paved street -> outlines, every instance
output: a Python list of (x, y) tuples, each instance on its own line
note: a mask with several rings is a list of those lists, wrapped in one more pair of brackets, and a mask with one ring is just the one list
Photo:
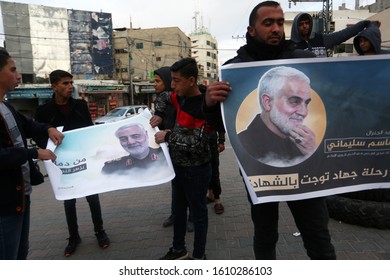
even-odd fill
[[(30, 253), (28, 259), (41, 260), (60, 260), (64, 259), (91, 260), (95, 259), (104, 260), (142, 260), (157, 259), (166, 253), (172, 242), (172, 227), (165, 228), (161, 226), (164, 219), (169, 216), (171, 195), (170, 182), (157, 186), (117, 191), (106, 193), (100, 195), (105, 229), (111, 240), (111, 245), (106, 251), (99, 248), (93, 232), (93, 227), (87, 202), (84, 198), (77, 200), (77, 205), (79, 228), (82, 241), (75, 254), (68, 259), (62, 255), (67, 242), (68, 235), (62, 201), (56, 201), (47, 177), (45, 183), (35, 187), (32, 196), (32, 205), (30, 239)], [(252, 248), (253, 229), (246, 194), (231, 147), (227, 143), (227, 148), (221, 155), (221, 162), (222, 200), (226, 211), (221, 215), (216, 215), (213, 210), (213, 204), (209, 204), (209, 227), (206, 257), (212, 260), (220, 259), (237, 260), (254, 259)], [(367, 228), (346, 224), (330, 219), (330, 228), (338, 259), (349, 260), (390, 260), (390, 230)], [(280, 203), (279, 238), (277, 246), (277, 259), (308, 259), (302, 244), (301, 237), (293, 235), (297, 230), (292, 217), (285, 203)], [(192, 252), (193, 233), (187, 233), (187, 249)]]

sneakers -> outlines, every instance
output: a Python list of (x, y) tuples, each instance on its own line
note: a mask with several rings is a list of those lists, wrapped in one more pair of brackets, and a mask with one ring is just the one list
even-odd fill
[(173, 225), (174, 221), (172, 214), (171, 216), (169, 216), (165, 221), (164, 219), (163, 226), (164, 228)]
[(214, 212), (219, 215), (223, 213), (224, 213), (224, 205), (223, 207), (222, 203), (215, 203), (214, 208)]
[(207, 260), (207, 259), (206, 255), (203, 255), (203, 258), (197, 258), (193, 257), (193, 256), (188, 259), (190, 260)]
[(104, 230), (99, 230), (101, 231), (95, 232), (95, 236), (96, 236), (99, 246), (103, 249), (109, 247), (110, 243), (110, 241), (107, 235)]
[(74, 237), (69, 237), (68, 239), (69, 241), (67, 247), (65, 248), (64, 255), (65, 257), (69, 257), (75, 252), (78, 245), (79, 244), (81, 243), (81, 238), (78, 236)]
[(180, 251), (176, 251), (172, 248), (170, 248), (167, 254), (161, 258), (159, 259), (162, 260), (181, 260), (188, 259), (188, 253), (186, 249), (184, 247), (184, 249)]

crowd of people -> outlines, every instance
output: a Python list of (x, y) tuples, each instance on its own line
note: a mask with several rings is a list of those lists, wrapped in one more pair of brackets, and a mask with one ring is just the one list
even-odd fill
[[(172, 245), (162, 260), (188, 259), (205, 260), (208, 226), (208, 203), (214, 203), (214, 212), (219, 215), (226, 211), (221, 201), (222, 190), (219, 175), (219, 153), (224, 152), (225, 132), (219, 104), (227, 99), (232, 88), (227, 81), (217, 81), (205, 87), (198, 84), (198, 66), (194, 58), (182, 58), (169, 67), (163, 67), (155, 71), (155, 89), (158, 94), (154, 115), (150, 120), (150, 126), (159, 128), (154, 137), (156, 144), (167, 143), (176, 176), (171, 183), (172, 189), (171, 214), (163, 223), (164, 228), (173, 224)], [(28, 254), (28, 243), (30, 215), (29, 204), (32, 186), (43, 182), (43, 178), (32, 163), (32, 159), (55, 160), (56, 156), (52, 151), (44, 148), (49, 138), (57, 145), (61, 145), (64, 135), (54, 127), (64, 126), (64, 131), (76, 129), (93, 125), (86, 102), (72, 98), (73, 86), (73, 76), (64, 70), (55, 70), (50, 75), (50, 82), (53, 89), (53, 98), (48, 103), (37, 108), (35, 120), (24, 117), (4, 100), (5, 95), (20, 83), (21, 76), (17, 71), (14, 60), (5, 49), (0, 49), (0, 170), (2, 185), (0, 189), (0, 259), (26, 259)], [(277, 1), (261, 1), (250, 13), (246, 36), (246, 44), (237, 51), (237, 55), (225, 64), (281, 59), (326, 57), (328, 49), (354, 36), (354, 46), (359, 55), (367, 55), (389, 53), (381, 49), (380, 23), (365, 20), (343, 30), (332, 34), (312, 33), (313, 21), (308, 13), (299, 14), (294, 20), (291, 40), (285, 40), (283, 10)], [(243, 143), (250, 143), (254, 135), (248, 131), (253, 130), (274, 145), (272, 151), (265, 149), (251, 150), (261, 161), (264, 155), (270, 152), (277, 153), (280, 145), (289, 147), (289, 152), (282, 152), (291, 158), (308, 156), (314, 150), (315, 135), (300, 122), (307, 116), (307, 104), (311, 101), (309, 78), (297, 70), (286, 67), (278, 67), (263, 76), (258, 89), (263, 113), (255, 118), (246, 131), (241, 132), (239, 137)], [(287, 202), (303, 240), (308, 256), (312, 259), (336, 259), (336, 254), (328, 228), (329, 217), (324, 197)], [(279, 202), (255, 204), (249, 199), (254, 230), (253, 247), (256, 259), (276, 259), (276, 245), (278, 238)], [(158, 160), (160, 152), (148, 147), (148, 133), (141, 124), (120, 127), (115, 134), (123, 148), (130, 155), (106, 163), (101, 172), (107, 173), (129, 168), (133, 165), (142, 166), (145, 162)], [(293, 111), (300, 119), (299, 124), (280, 125), (277, 120), (292, 108), (287, 105), (279, 106), (276, 96), (289, 99), (283, 86), (276, 90), (267, 84), (268, 76), (277, 77), (280, 84), (293, 85), (296, 92), (292, 92), (300, 111)], [(74, 254), (81, 239), (78, 230), (76, 210), (76, 199), (64, 200), (65, 213), (69, 234), (69, 241), (63, 254), (67, 257)], [(94, 231), (99, 246), (104, 249), (110, 246), (110, 241), (104, 229), (101, 208), (98, 193), (86, 197), (90, 208)], [(187, 254), (186, 231), (194, 231), (193, 253)], [(40, 148), (32, 149), (27, 146), (26, 138), (33, 138)], [(248, 149), (255, 147), (248, 144)]]

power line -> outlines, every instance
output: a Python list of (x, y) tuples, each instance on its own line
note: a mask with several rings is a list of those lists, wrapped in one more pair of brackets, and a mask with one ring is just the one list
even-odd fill
[[(0, 35), (6, 36), (9, 37), (24, 38), (29, 39), (50, 40), (62, 40), (72, 42), (78, 42), (91, 41), (96, 40), (91, 36), (90, 38), (86, 39), (77, 39), (69, 40), (69, 38), (60, 38), (40, 37), (22, 35), (8, 34), (4, 33), (0, 33)], [(146, 39), (140, 38), (132, 37), (133, 40), (141, 41), (143, 42), (154, 43), (154, 41)], [(203, 47), (187, 47), (189, 48), (197, 50), (214, 50), (214, 49)], [(173, 47), (182, 48), (182, 46), (176, 44), (164, 43), (165, 46)], [(220, 51), (230, 51), (233, 49), (220, 49), (218, 48), (215, 50)], [(116, 37), (116, 38), (120, 39), (124, 39), (127, 37)], [(114, 41), (113, 38), (112, 41)]]

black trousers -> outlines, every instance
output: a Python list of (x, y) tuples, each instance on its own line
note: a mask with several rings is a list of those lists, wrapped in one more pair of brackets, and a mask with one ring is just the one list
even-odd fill
[(212, 191), (215, 199), (219, 199), (221, 194), (221, 186), (220, 179), (219, 164), (220, 166), (217, 138), (216, 134), (215, 133), (210, 136), (209, 143), (211, 155), (211, 162), (210, 160), (212, 170), (212, 174), (208, 189)]
[[(77, 217), (76, 204), (76, 199), (72, 199), (70, 200), (65, 200), (64, 205), (69, 234), (70, 237), (74, 237), (79, 236), (78, 229)], [(86, 199), (89, 205), (90, 210), (95, 232), (99, 231), (103, 229), (103, 224), (101, 210), (100, 202), (98, 194), (94, 194), (96, 195), (87, 196)]]
[[(291, 201), (287, 202), (289, 208), (294, 218), (296, 224), (301, 234), (305, 248), (310, 259), (320, 260), (331, 259), (336, 259), (335, 249), (331, 243), (331, 239), (328, 227), (329, 216), (325, 199), (323, 198), (315, 198), (296, 201)], [(251, 207), (251, 214), (254, 225), (254, 251), (256, 259), (276, 259), (276, 244), (278, 240), (279, 202), (268, 203), (253, 205)]]

